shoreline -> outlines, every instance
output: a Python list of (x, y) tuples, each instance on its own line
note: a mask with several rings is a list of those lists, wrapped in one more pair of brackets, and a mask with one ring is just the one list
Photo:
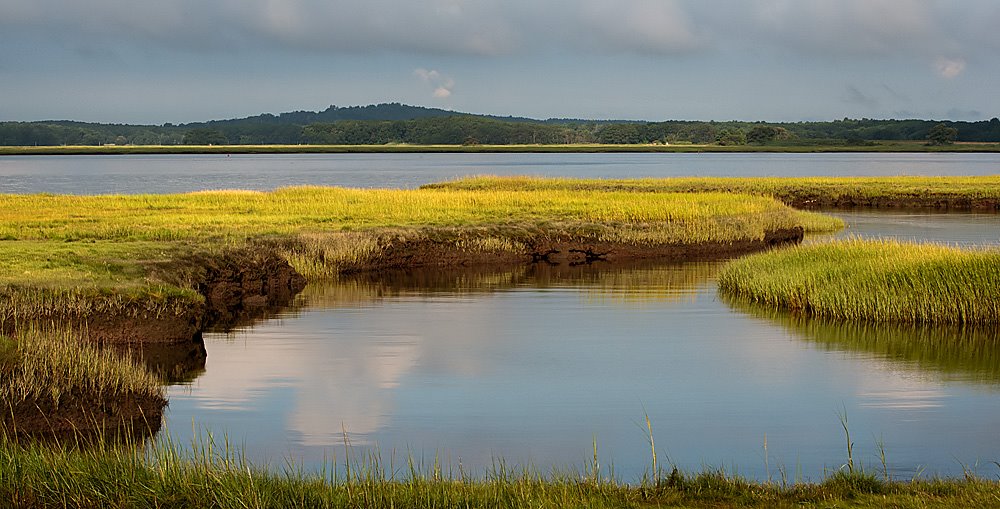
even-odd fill
[(778, 145), (739, 145), (735, 146), (682, 144), (673, 145), (651, 144), (561, 144), (543, 145), (539, 144), (517, 145), (426, 145), (404, 144), (378, 145), (119, 145), (97, 146), (0, 146), (0, 156), (29, 155), (75, 155), (226, 154), (266, 154), (413, 153), (996, 153), (1000, 152), (1000, 143), (974, 142), (960, 142), (948, 145), (927, 145), (923, 142), (903, 141), (888, 141), (865, 145), (828, 145), (824, 144)]

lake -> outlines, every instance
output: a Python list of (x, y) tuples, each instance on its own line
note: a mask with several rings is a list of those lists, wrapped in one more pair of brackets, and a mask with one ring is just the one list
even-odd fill
[(221, 155), (0, 156), (0, 193), (126, 194), (147, 193), (173, 193), (212, 189), (241, 189), (264, 190), (296, 185), (328, 185), (332, 186), (410, 188), (423, 184), (479, 174), (557, 176), (600, 178), (691, 176), (816, 176), (977, 175), (1000, 174), (1000, 154), (867, 154), (849, 153), (827, 154), (734, 154), (714, 153), (694, 154), (647, 153), (643, 154), (321, 154)]
[[(645, 416), (649, 416), (661, 464), (696, 472), (708, 467), (761, 479), (817, 480), (848, 461), (841, 419), (846, 417), (855, 447), (855, 461), (880, 472), (879, 443), (883, 443), (889, 469), (896, 478), (938, 475), (961, 476), (965, 467), (993, 477), (1000, 454), (1000, 346), (996, 329), (849, 325), (803, 319), (729, 302), (717, 292), (715, 278), (724, 262), (702, 263), (391, 272), (308, 286), (292, 305), (270, 318), (235, 331), (206, 333), (207, 361), (203, 372), (168, 388), (167, 429), (181, 444), (206, 430), (245, 448), (248, 457), (280, 469), (289, 458), (312, 469), (326, 461), (344, 462), (347, 440), (355, 457), (376, 450), (402, 468), (408, 455), (427, 466), (435, 462), (481, 475), (498, 459), (547, 473), (554, 468), (583, 470), (591, 461), (595, 442), (602, 465), (624, 481), (635, 481), (650, 467)], [(365, 154), (357, 155), (0, 157), (0, 192), (106, 193), (177, 192), (216, 188), (269, 189), (286, 185), (315, 184), (367, 187), (409, 187), (459, 176), (484, 173), (606, 177), (693, 175), (967, 175), (1000, 173), (1000, 154)], [(893, 237), (975, 246), (1000, 244), (1000, 215), (852, 211), (839, 213), (851, 226), (838, 236)]]

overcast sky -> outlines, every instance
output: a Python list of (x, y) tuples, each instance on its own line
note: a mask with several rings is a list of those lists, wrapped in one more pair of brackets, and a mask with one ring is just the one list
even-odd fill
[(490, 114), (546, 117), (797, 121), (850, 117), (979, 120), (1000, 116), (1000, 0), (73, 0), (0, 0), (0, 120), (68, 119), (105, 122), (174, 123), (384, 102), (398, 102)]

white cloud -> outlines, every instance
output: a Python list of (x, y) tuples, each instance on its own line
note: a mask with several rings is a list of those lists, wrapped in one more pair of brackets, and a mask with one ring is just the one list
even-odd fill
[(451, 96), (456, 82), (451, 78), (442, 74), (436, 70), (428, 70), (423, 68), (419, 68), (414, 71), (414, 75), (418, 77), (425, 84), (429, 85), (433, 88), (432, 97), (439, 99), (445, 99)]
[(945, 58), (943, 57), (936, 60), (934, 65), (935, 69), (939, 76), (948, 79), (952, 79), (957, 77), (964, 72), (966, 65), (966, 60), (959, 58)]

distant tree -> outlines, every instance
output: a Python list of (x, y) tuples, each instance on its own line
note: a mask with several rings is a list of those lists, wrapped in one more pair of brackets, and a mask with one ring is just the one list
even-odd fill
[(790, 132), (783, 127), (764, 125), (756, 125), (746, 134), (746, 142), (752, 144), (764, 144), (780, 140), (786, 140), (792, 137)]
[(928, 145), (945, 145), (952, 144), (958, 136), (958, 129), (951, 127), (949, 127), (943, 123), (939, 123), (930, 129), (927, 135)]
[(225, 145), (230, 142), (223, 132), (217, 129), (205, 128), (197, 128), (187, 131), (184, 135), (183, 144), (188, 145)]
[(715, 140), (717, 144), (725, 146), (736, 145), (745, 145), (747, 142), (746, 134), (742, 130), (735, 128), (724, 128), (718, 132)]

